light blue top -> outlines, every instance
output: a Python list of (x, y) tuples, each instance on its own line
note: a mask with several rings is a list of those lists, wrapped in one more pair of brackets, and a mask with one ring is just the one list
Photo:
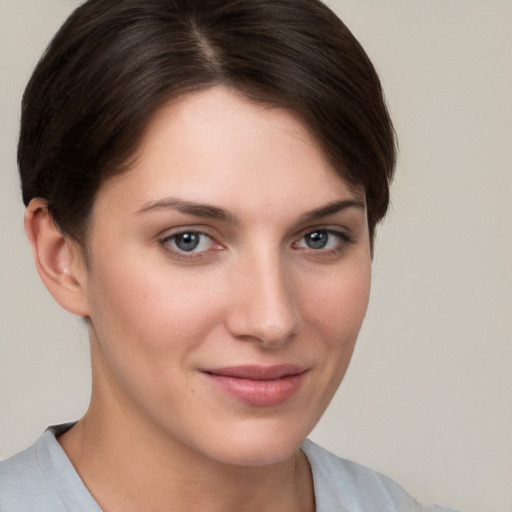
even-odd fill
[[(36, 443), (24, 451), (0, 463), (0, 512), (103, 512), (84, 484), (55, 437), (69, 428), (73, 424), (67, 424), (49, 428)], [(392, 480), (378, 473), (353, 462), (338, 457), (307, 439), (301, 448), (310, 462), (312, 470), (316, 503), (316, 512), (456, 512), (451, 509), (434, 506), (425, 508)]]

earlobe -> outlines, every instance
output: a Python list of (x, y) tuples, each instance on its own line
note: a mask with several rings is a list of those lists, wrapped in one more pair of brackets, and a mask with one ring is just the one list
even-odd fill
[(55, 224), (48, 210), (46, 201), (41, 198), (33, 198), (25, 210), (25, 230), (32, 248), (37, 270), (46, 287), (58, 303), (64, 308), (74, 314), (85, 317), (89, 315), (85, 291), (86, 279), (86, 268), (81, 249), (78, 244), (63, 234)]

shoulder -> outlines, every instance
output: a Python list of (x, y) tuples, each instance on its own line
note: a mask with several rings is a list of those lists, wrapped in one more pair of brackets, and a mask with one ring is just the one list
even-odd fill
[(59, 501), (57, 493), (49, 486), (38, 460), (38, 444), (42, 439), (27, 449), (8, 459), (0, 462), (0, 511), (5, 512), (15, 512), (27, 510), (34, 510), (42, 506), (41, 502), (54, 507), (53, 509), (58, 511), (62, 509), (55, 508), (55, 501)]
[(86, 510), (95, 511), (99, 509), (85, 488), (74, 468), (57, 441), (55, 435), (69, 428), (70, 424), (48, 429), (34, 444), (25, 450), (5, 460), (0, 462), (0, 512), (33, 512), (42, 511), (63, 512), (71, 510)]
[(378, 510), (382, 512), (455, 512), (451, 509), (435, 506), (427, 507), (421, 504), (399, 485), (388, 477), (359, 464), (339, 457), (321, 447), (307, 439), (301, 448), (308, 458), (312, 471), (318, 512), (337, 510), (357, 511), (362, 510)]

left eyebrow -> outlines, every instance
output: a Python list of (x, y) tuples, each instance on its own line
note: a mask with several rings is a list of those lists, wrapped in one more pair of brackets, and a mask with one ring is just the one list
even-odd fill
[(140, 209), (135, 214), (143, 214), (151, 211), (163, 209), (173, 209), (182, 213), (199, 217), (214, 219), (231, 223), (238, 223), (236, 216), (226, 210), (212, 205), (187, 201), (177, 198), (170, 197), (163, 200), (151, 201), (147, 203)]
[(329, 203), (326, 205), (316, 208), (305, 213), (300, 217), (300, 222), (307, 222), (316, 219), (333, 215), (342, 211), (348, 208), (354, 208), (364, 210), (365, 206), (364, 202), (358, 199), (345, 199), (347, 200), (336, 201)]

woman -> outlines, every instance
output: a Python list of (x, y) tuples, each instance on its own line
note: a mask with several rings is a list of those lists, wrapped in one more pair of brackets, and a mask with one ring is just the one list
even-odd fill
[(242, 510), (246, 511), (417, 510), (425, 509), (388, 478), (332, 455), (305, 439), (324, 411), (345, 374), (368, 303), (373, 232), (386, 211), (395, 158), (394, 134), (376, 73), (358, 42), (326, 6), (312, 0), (175, 0), (90, 0), (79, 7), (57, 34), (31, 78), (24, 97), (18, 157), (26, 212), (25, 226), (40, 277), (61, 307), (84, 318), (90, 333), (93, 382), (90, 410), (75, 424), (52, 427), (32, 447), (2, 464), (1, 511), (36, 510)]

